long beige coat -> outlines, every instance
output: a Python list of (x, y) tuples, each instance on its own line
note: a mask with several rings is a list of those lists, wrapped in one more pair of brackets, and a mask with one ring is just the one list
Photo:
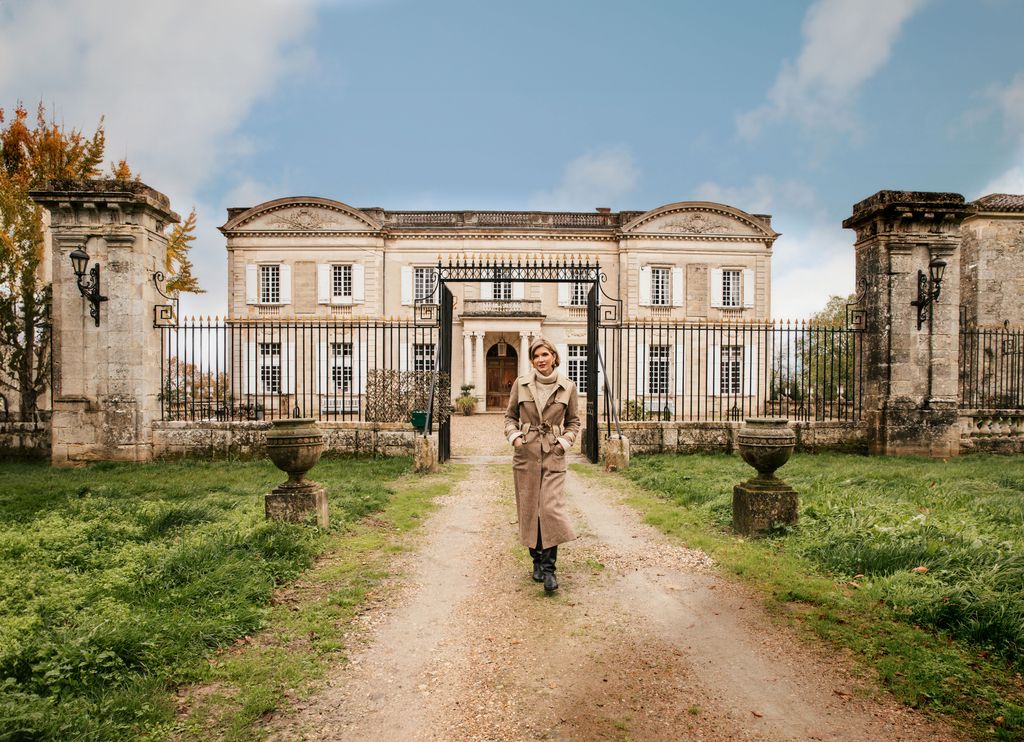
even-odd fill
[[(578, 397), (576, 385), (559, 372), (556, 383), (558, 387), (550, 396), (541, 416), (535, 402), (534, 376), (532, 372), (518, 378), (511, 388), (510, 399), (505, 416), (505, 435), (507, 439), (518, 430), (524, 434), (524, 445), (514, 447), (513, 468), (520, 536), (523, 546), (536, 547), (539, 522), (543, 549), (577, 538), (565, 511), (563, 492), (566, 469), (566, 454), (578, 435), (581, 425), (577, 411)], [(559, 437), (564, 443), (564, 451), (559, 451)]]

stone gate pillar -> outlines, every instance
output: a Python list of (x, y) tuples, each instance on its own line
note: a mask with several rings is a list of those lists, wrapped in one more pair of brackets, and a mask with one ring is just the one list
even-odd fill
[[(145, 461), (152, 458), (152, 425), (160, 411), (161, 335), (154, 327), (154, 306), (166, 303), (156, 289), (152, 275), (163, 268), (166, 240), (163, 231), (167, 224), (179, 221), (166, 196), (139, 182), (100, 181), (53, 181), (48, 190), (32, 192), (33, 199), (50, 211), (52, 285), (53, 363), (52, 464), (65, 466), (99, 460)], [(101, 293), (108, 299), (101, 303), (99, 327), (90, 315), (90, 304), (80, 294), (69, 254), (78, 247), (89, 253), (89, 266), (100, 264)]]
[[(863, 361), (864, 415), (868, 425), (869, 447), (872, 454), (948, 457), (959, 453), (958, 396), (961, 221), (970, 212), (961, 195), (952, 193), (881, 191), (853, 206), (853, 214), (842, 225), (856, 231), (856, 277), (864, 292), (860, 306), (866, 314)], [(916, 307), (910, 304), (917, 296), (918, 270), (928, 273), (928, 262), (937, 258), (947, 262), (939, 300), (930, 306), (931, 315), (918, 330)]]

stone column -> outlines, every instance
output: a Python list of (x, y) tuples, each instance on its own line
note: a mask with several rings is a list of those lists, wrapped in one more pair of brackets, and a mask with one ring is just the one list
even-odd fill
[[(99, 181), (60, 182), (59, 189), (32, 192), (33, 199), (50, 211), (52, 285), (53, 367), (52, 463), (61, 467), (99, 460), (147, 461), (153, 457), (152, 424), (160, 415), (161, 332), (154, 328), (154, 306), (167, 303), (156, 290), (152, 276), (163, 267), (166, 239), (163, 233), (167, 224), (179, 221), (166, 196), (138, 182)], [(100, 292), (108, 298), (100, 304), (99, 327), (89, 315), (90, 304), (80, 295), (69, 254), (78, 247), (89, 252), (89, 266), (100, 264)]]
[(473, 377), (473, 356), (472, 333), (464, 330), (463, 335), (464, 344), (463, 352), (464, 356), (463, 361), (463, 384), (475, 384)]
[(529, 337), (529, 332), (519, 332), (520, 342), (519, 365), (519, 375), (525, 375), (530, 368), (529, 357), (529, 348), (530, 342)]
[[(868, 426), (869, 450), (876, 454), (948, 457), (959, 453), (958, 396), (961, 220), (970, 212), (961, 195), (949, 193), (881, 191), (853, 206), (853, 214), (842, 225), (856, 231), (856, 283), (864, 289), (859, 307), (865, 314), (863, 360), (864, 416)], [(917, 308), (910, 304), (917, 297), (918, 271), (928, 274), (928, 263), (936, 257), (947, 262), (939, 299), (929, 307), (931, 317), (917, 330)]]
[(486, 411), (486, 377), (484, 340), (485, 336), (485, 332), (474, 332), (476, 343), (476, 368), (474, 376), (476, 385), (475, 392), (478, 399), (477, 411), (482, 412)]

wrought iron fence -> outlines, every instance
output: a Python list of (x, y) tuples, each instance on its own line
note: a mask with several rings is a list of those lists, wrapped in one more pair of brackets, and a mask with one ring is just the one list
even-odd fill
[[(796, 420), (860, 420), (862, 405), (863, 342), (861, 328), (803, 322), (714, 323), (630, 322), (600, 328), (610, 393), (621, 420), (739, 420), (755, 416), (781, 416)], [(603, 413), (607, 422), (610, 412), (606, 403)]]
[(1008, 323), (1001, 327), (974, 327), (961, 325), (960, 340), (960, 407), (967, 409), (1024, 409), (1024, 329), (1008, 327)]
[(161, 362), (161, 414), (163, 420), (262, 420), (297, 415), (325, 420), (409, 421), (409, 410), (427, 408), (431, 386), (435, 383), (437, 328), (417, 326), (412, 321), (382, 320), (276, 322), (267, 320), (235, 321), (187, 319), (175, 326), (161, 327), (163, 350)]

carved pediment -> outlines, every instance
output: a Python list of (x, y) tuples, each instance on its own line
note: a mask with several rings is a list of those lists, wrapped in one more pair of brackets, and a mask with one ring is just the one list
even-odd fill
[(247, 210), (230, 220), (222, 229), (226, 232), (238, 230), (245, 231), (288, 231), (307, 232), (330, 231), (364, 231), (380, 229), (380, 225), (358, 210), (341, 203), (323, 199), (301, 199), (295, 198), (268, 202)]
[(690, 202), (670, 205), (647, 212), (623, 227), (624, 233), (660, 234), (685, 236), (690, 235), (705, 238), (712, 237), (746, 237), (775, 239), (777, 234), (758, 219), (735, 208), (718, 204)]

